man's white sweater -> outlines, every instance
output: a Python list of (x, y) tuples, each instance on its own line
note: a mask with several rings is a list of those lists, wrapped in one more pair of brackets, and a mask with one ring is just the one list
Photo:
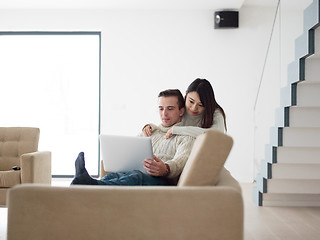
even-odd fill
[[(152, 144), (154, 155), (160, 159), (165, 163), (169, 165), (170, 169), (170, 174), (167, 176), (170, 178), (174, 178), (180, 175), (183, 169), (190, 154), (195, 138), (190, 136), (176, 135), (171, 136), (169, 139), (165, 139), (165, 135), (170, 128), (162, 127), (164, 126), (160, 125), (153, 129), (151, 136)], [(178, 123), (173, 126), (181, 126), (181, 123)]]

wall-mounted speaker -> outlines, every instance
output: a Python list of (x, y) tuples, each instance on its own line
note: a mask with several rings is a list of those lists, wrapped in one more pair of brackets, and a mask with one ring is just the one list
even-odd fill
[(239, 26), (239, 12), (237, 11), (218, 11), (214, 13), (214, 23), (215, 21), (214, 27), (215, 29), (224, 28), (238, 28)]

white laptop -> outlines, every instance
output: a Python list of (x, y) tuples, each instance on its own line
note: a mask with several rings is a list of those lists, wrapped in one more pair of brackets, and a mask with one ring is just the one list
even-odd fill
[(102, 156), (104, 168), (105, 171), (112, 172), (122, 171), (139, 170), (143, 172), (147, 172), (144, 168), (142, 163), (145, 158), (153, 159), (153, 154), (151, 141), (150, 137), (126, 136), (119, 136), (103, 134), (100, 134), (100, 140)]

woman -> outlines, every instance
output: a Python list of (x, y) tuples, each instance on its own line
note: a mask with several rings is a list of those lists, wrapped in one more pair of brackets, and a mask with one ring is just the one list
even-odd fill
[[(186, 135), (195, 137), (203, 133), (208, 129), (215, 129), (223, 132), (227, 130), (226, 125), (226, 117), (224, 111), (220, 105), (216, 102), (213, 89), (209, 81), (205, 79), (198, 78), (191, 83), (187, 89), (185, 99), (186, 112), (182, 119), (183, 126), (175, 126), (168, 130), (166, 137), (167, 138), (174, 134), (181, 135)], [(143, 129), (143, 131), (146, 136), (150, 136), (152, 130), (156, 128), (156, 126), (152, 124), (147, 124)]]

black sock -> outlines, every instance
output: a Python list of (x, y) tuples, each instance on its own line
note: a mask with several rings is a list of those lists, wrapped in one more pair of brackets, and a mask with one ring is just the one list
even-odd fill
[(75, 177), (79, 177), (80, 176), (85, 172), (86, 172), (85, 166), (84, 153), (82, 152), (81, 151), (78, 155), (78, 156), (75, 162), (75, 171), (76, 169)]
[(97, 180), (92, 178), (87, 172), (86, 170), (84, 173), (79, 176), (76, 176), (71, 183), (71, 185), (77, 184), (82, 185), (98, 185), (98, 181)]

